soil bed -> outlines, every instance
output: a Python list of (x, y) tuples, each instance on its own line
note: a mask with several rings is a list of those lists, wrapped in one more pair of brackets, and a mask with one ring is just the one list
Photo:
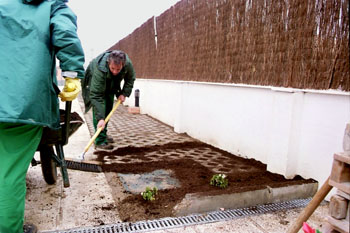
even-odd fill
[[(317, 182), (311, 179), (306, 180), (299, 176), (289, 180), (285, 179), (282, 175), (271, 173), (266, 170), (266, 165), (253, 159), (245, 159), (218, 149), (204, 143), (196, 142), (188, 142), (186, 143), (171, 143), (166, 145), (160, 146), (159, 145), (139, 148), (131, 147), (119, 148), (112, 152), (95, 152), (98, 156), (98, 160), (102, 162), (105, 157), (111, 158), (111, 159), (129, 154), (135, 155), (140, 160), (145, 162), (124, 161), (128, 163), (122, 163), (102, 164), (103, 172), (110, 172), (134, 174), (139, 174), (154, 171), (160, 169), (172, 170), (175, 178), (180, 182), (181, 187), (163, 190), (159, 190), (156, 200), (152, 202), (145, 202), (140, 194), (130, 194), (124, 199), (117, 203), (118, 212), (122, 221), (132, 222), (173, 216), (172, 212), (175, 205), (179, 203), (187, 194), (194, 193), (207, 196), (242, 192), (263, 189), (267, 186), (274, 188), (299, 184)], [(237, 169), (225, 174), (227, 175), (229, 182), (229, 186), (225, 189), (209, 185), (210, 180), (215, 173), (208, 168), (193, 159), (186, 158), (172, 159), (160, 157), (158, 162), (150, 162), (148, 158), (144, 156), (145, 152), (168, 150), (179, 148), (193, 148), (195, 147), (209, 147), (213, 150), (227, 157), (225, 167), (233, 166), (237, 163), (243, 164), (247, 169), (242, 171)]]

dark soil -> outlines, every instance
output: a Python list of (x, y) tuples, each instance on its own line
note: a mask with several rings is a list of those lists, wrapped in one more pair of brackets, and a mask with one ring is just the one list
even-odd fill
[[(71, 112), (70, 117), (70, 122), (72, 122), (79, 121), (84, 122), (84, 121), (77, 112)], [(60, 109), (60, 122), (63, 123), (65, 122), (65, 110)]]
[[(172, 143), (161, 146), (158, 145), (140, 148), (132, 147), (119, 148), (112, 152), (95, 152), (98, 156), (98, 160), (102, 161), (105, 156), (112, 158), (123, 156), (127, 154), (136, 155), (138, 159), (144, 160), (144, 162), (134, 163), (131, 161), (125, 164), (117, 163), (101, 165), (105, 172), (128, 173), (137, 174), (149, 172), (159, 169), (163, 169), (172, 170), (175, 177), (181, 184), (181, 187), (167, 190), (159, 190), (156, 200), (152, 202), (145, 202), (140, 194), (136, 195), (130, 193), (127, 198), (120, 201), (117, 205), (118, 211), (122, 220), (130, 222), (160, 218), (173, 216), (172, 211), (175, 205), (181, 201), (187, 194), (195, 193), (201, 195), (215, 195), (240, 192), (263, 189), (267, 186), (274, 187), (288, 186), (297, 184), (315, 182), (313, 179), (306, 180), (299, 176), (289, 180), (280, 175), (271, 173), (266, 170), (266, 165), (253, 159), (245, 159), (199, 142), (190, 142), (186, 143)], [(248, 171), (234, 171), (226, 174), (229, 181), (229, 186), (225, 189), (209, 185), (210, 180), (214, 174), (212, 171), (192, 159), (164, 159), (157, 162), (149, 162), (149, 159), (143, 155), (147, 152), (182, 148), (204, 147), (209, 147), (213, 150), (218, 151), (223, 155), (229, 158), (228, 162), (225, 166), (233, 166), (237, 163), (243, 164), (248, 168), (255, 168), (254, 172)]]

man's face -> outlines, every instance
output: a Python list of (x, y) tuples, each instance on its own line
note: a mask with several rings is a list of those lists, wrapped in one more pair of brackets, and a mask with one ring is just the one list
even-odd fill
[(109, 65), (110, 72), (115, 76), (116, 75), (120, 72), (122, 68), (123, 68), (122, 63), (118, 64), (113, 63), (115, 62), (110, 62)]

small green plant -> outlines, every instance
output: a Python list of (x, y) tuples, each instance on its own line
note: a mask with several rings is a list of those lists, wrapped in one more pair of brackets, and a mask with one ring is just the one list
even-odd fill
[(213, 175), (213, 176), (210, 181), (210, 185), (217, 186), (221, 188), (226, 188), (228, 185), (228, 179), (227, 179), (225, 174), (217, 174)]
[(142, 196), (144, 200), (149, 201), (153, 201), (157, 198), (155, 198), (157, 194), (157, 190), (158, 191), (156, 187), (153, 187), (153, 189), (149, 188), (151, 187), (146, 187), (145, 191), (143, 192), (141, 192), (141, 196)]

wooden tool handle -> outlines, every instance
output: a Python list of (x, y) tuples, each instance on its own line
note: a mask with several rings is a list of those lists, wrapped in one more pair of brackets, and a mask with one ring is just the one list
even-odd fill
[[(101, 132), (103, 129), (101, 126), (100, 129), (99, 127), (93, 136), (90, 140), (86, 147), (85, 146), (84, 153), (86, 153), (87, 152), (92, 144)], [(111, 117), (112, 115), (118, 107), (120, 105), (120, 101), (119, 99), (111, 111), (105, 119), (105, 123), (107, 123)]]
[(328, 184), (329, 180), (329, 176), (328, 178), (319, 190), (315, 195), (307, 206), (302, 212), (292, 226), (288, 229), (287, 233), (297, 233), (302, 226), (303, 222), (306, 222), (307, 220), (312, 214), (326, 196), (330, 191), (332, 188), (332, 186)]

